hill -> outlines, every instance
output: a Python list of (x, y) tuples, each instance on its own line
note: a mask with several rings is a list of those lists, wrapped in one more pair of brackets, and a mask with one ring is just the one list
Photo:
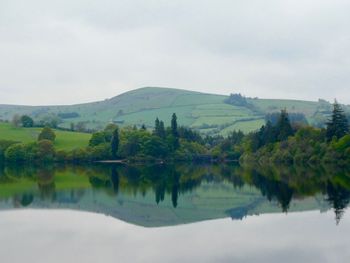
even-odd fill
[[(75, 148), (79, 148), (87, 146), (92, 134), (75, 132), (55, 130), (54, 131), (56, 135), (56, 139), (54, 144), (57, 150), (70, 150)], [(41, 128), (20, 128), (22, 127), (17, 128), (8, 123), (0, 123), (0, 139), (17, 141), (25, 143), (36, 141), (41, 130)]]
[[(205, 134), (220, 134), (225, 135), (233, 130), (242, 130), (246, 132), (258, 129), (264, 122), (267, 113), (275, 112), (285, 108), (290, 112), (303, 113), (310, 124), (318, 126), (325, 122), (331, 109), (331, 104), (322, 100), (315, 102), (310, 101), (282, 100), (243, 98), (243, 103), (237, 103), (228, 96), (202, 93), (177, 89), (149, 87), (131, 91), (112, 98), (97, 102), (65, 106), (34, 106), (0, 105), (0, 119), (9, 120), (16, 114), (27, 114), (31, 116), (37, 121), (44, 121), (51, 118), (55, 118), (61, 127), (69, 128), (71, 123), (83, 125), (91, 129), (102, 129), (107, 123), (114, 122), (122, 126), (135, 125), (140, 126), (144, 124), (149, 128), (153, 127), (155, 118), (158, 117), (168, 124), (172, 113), (177, 113), (179, 123), (197, 129)], [(346, 107), (349, 112), (350, 107)]]

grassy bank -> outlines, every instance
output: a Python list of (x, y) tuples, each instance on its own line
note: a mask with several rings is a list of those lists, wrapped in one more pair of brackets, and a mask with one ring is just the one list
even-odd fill
[[(8, 140), (21, 142), (26, 143), (37, 141), (38, 136), (42, 128), (30, 128), (14, 127), (9, 123), (0, 123), (0, 140)], [(75, 132), (56, 130), (54, 131), (56, 135), (56, 139), (54, 145), (57, 150), (71, 150), (77, 148), (82, 148), (87, 146), (90, 138), (91, 138), (91, 134)]]

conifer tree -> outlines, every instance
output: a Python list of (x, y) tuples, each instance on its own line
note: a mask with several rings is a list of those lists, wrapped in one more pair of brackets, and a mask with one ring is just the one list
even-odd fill
[(330, 140), (334, 137), (338, 139), (342, 137), (348, 133), (349, 131), (349, 124), (346, 116), (342, 108), (338, 103), (335, 99), (335, 101), (333, 105), (333, 109), (331, 117), (327, 124), (327, 129), (326, 136), (327, 134), (327, 139)]
[(159, 124), (159, 135), (161, 138), (165, 138), (166, 135), (164, 122), (162, 121), (160, 121)]
[(158, 136), (159, 136), (159, 130), (160, 122), (158, 118), (158, 116), (155, 121), (155, 125), (154, 134)]
[(177, 121), (177, 117), (175, 113), (173, 113), (171, 123), (171, 130), (172, 134), (174, 137), (178, 137), (178, 130)]
[(153, 134), (162, 138), (165, 138), (165, 131), (164, 122), (159, 120), (158, 117), (155, 121), (155, 128)]
[(287, 111), (286, 112), (286, 109), (282, 110), (278, 121), (277, 124), (277, 138), (279, 141), (283, 141), (287, 139), (288, 137), (293, 135), (294, 133), (293, 129), (291, 125)]

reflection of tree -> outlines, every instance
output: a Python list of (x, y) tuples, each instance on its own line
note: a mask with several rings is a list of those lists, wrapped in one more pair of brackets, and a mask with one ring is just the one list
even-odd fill
[(111, 171), (111, 175), (112, 187), (115, 194), (118, 194), (119, 188), (119, 175), (117, 169), (117, 167), (113, 165)]
[(171, 193), (171, 196), (173, 207), (176, 208), (178, 204), (179, 186), (180, 188), (179, 181), (180, 175), (174, 171), (173, 176), (173, 181)]
[[(77, 174), (88, 177), (91, 187), (112, 196), (119, 195), (154, 195), (157, 204), (167, 201), (172, 203), (174, 209), (182, 205), (179, 196), (192, 191), (204, 183), (212, 183), (231, 182), (235, 188), (242, 188), (248, 185), (260, 190), (263, 197), (257, 197), (254, 191), (254, 198), (234, 207), (225, 212), (236, 218), (245, 216), (255, 210), (266, 199), (271, 201), (276, 200), (284, 212), (289, 211), (292, 198), (305, 198), (319, 193), (327, 194), (327, 200), (335, 209), (337, 224), (341, 218), (344, 210), (350, 201), (350, 183), (348, 170), (335, 172), (331, 169), (319, 169), (315, 170), (303, 167), (241, 167), (237, 165), (224, 164), (220, 165), (199, 165), (177, 164), (175, 165), (109, 165), (56, 167), (52, 168), (25, 167), (21, 166), (15, 167), (5, 167), (0, 174), (0, 183), (5, 185), (28, 180), (38, 184), (41, 198), (57, 202), (78, 202), (84, 194), (85, 186), (79, 189), (75, 184), (65, 185), (64, 192), (58, 192), (55, 185), (54, 174)], [(39, 193), (34, 192), (16, 193), (12, 195), (16, 207), (29, 206)], [(70, 196), (67, 196), (67, 188), (69, 191)]]
[(350, 201), (350, 191), (338, 185), (335, 185), (330, 182), (328, 182), (326, 188), (327, 193), (328, 197), (327, 200), (333, 207), (335, 212), (335, 216), (336, 222), (338, 225), (344, 213), (344, 210), (348, 205)]
[(278, 201), (282, 208), (282, 212), (287, 212), (289, 208), (289, 206), (293, 196), (293, 189), (289, 187), (286, 183), (279, 181), (272, 180), (266, 177), (262, 176), (258, 173), (254, 170), (252, 176), (252, 181), (255, 186), (261, 191), (262, 195), (266, 196), (270, 202), (274, 199)]
[(45, 199), (50, 200), (55, 200), (56, 198), (55, 186), (54, 177), (54, 170), (49, 168), (45, 168), (47, 169), (39, 169), (37, 172), (38, 187), (41, 195), (41, 198), (45, 200)]
[(22, 207), (26, 207), (30, 205), (33, 202), (34, 198), (33, 194), (24, 194), (23, 196), (22, 194), (21, 203)]
[(243, 178), (238, 172), (239, 165), (230, 166), (228, 165), (223, 165), (222, 167), (221, 165), (220, 173), (223, 177), (227, 179), (231, 182), (233, 183), (234, 187), (238, 188), (242, 188), (243, 187), (245, 183)]

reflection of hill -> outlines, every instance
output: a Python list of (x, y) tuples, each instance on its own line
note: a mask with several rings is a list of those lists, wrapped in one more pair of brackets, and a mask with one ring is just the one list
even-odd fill
[[(98, 166), (96, 167), (79, 167), (57, 168), (49, 170), (23, 169), (24, 173), (18, 170), (6, 169), (0, 177), (0, 205), (2, 209), (16, 207), (49, 208), (64, 208), (102, 213), (134, 224), (148, 227), (165, 226), (229, 217), (236, 219), (242, 219), (249, 215), (287, 211), (326, 210), (333, 206), (338, 210), (338, 218), (342, 215), (343, 208), (347, 206), (349, 192), (340, 177), (334, 176), (341, 184), (330, 182), (329, 175), (322, 176), (318, 172), (318, 179), (303, 188), (297, 188), (298, 174), (294, 174), (292, 184), (288, 182), (287, 173), (283, 172), (284, 180), (277, 180), (276, 174), (262, 174), (253, 169), (243, 169), (239, 167), (199, 166), (184, 166), (170, 167), (164, 166), (132, 167)], [(324, 197), (322, 193), (326, 193), (329, 197)]]

